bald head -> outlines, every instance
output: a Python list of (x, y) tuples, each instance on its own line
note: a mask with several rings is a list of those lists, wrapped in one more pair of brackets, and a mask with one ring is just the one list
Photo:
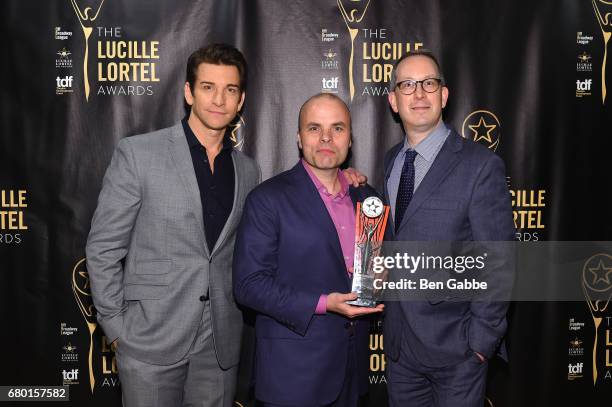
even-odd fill
[[(346, 104), (341, 98), (334, 94), (326, 93), (319, 93), (312, 96), (305, 101), (301, 107), (299, 111), (298, 124), (298, 132), (300, 131), (303, 125), (304, 115), (308, 107), (318, 100), (323, 99), (330, 101), (338, 102), (346, 112), (350, 120), (350, 110)], [(348, 124), (351, 126), (351, 123)]]

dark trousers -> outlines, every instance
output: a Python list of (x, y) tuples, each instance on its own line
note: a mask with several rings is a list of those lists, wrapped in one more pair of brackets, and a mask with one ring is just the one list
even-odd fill
[[(343, 385), (337, 399), (330, 404), (320, 405), (310, 403), (306, 400), (299, 404), (288, 406), (266, 403), (257, 404), (263, 407), (358, 407), (360, 398), (358, 384), (355, 343), (354, 339), (349, 340), (349, 353)], [(329, 372), (313, 372), (313, 374), (319, 374), (325, 376)]]
[(425, 366), (418, 362), (409, 349), (407, 344), (403, 342), (398, 361), (388, 360), (387, 367), (387, 376), (389, 400), (389, 407), (480, 407), (484, 406), (484, 401), (488, 363), (482, 361), (474, 354), (458, 364), (440, 368), (433, 368)]

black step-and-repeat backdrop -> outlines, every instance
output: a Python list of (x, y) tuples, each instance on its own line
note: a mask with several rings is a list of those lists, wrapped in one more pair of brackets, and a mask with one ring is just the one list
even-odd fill
[[(184, 116), (183, 87), (186, 58), (193, 50), (214, 40), (233, 44), (243, 51), (251, 67), (245, 107), (234, 127), (234, 144), (258, 161), (266, 178), (292, 166), (298, 158), (295, 136), (299, 106), (308, 96), (322, 91), (336, 93), (351, 105), (354, 136), (351, 165), (362, 170), (378, 188), (382, 179), (381, 159), (385, 151), (403, 137), (392, 116), (386, 100), (392, 65), (404, 53), (424, 47), (438, 53), (451, 94), (444, 118), (463, 135), (495, 150), (506, 162), (519, 240), (612, 240), (611, 194), (612, 56), (612, 0), (471, 0), (267, 0), (150, 1), (140, 0), (57, 0), (38, 2), (11, 0), (2, 3), (2, 58), (0, 162), (0, 261), (2, 364), (0, 384), (70, 385), (71, 401), (61, 405), (120, 406), (120, 388), (113, 351), (96, 322), (84, 259), (84, 247), (101, 182), (115, 145), (122, 138), (172, 125)], [(516, 303), (511, 307), (509, 338), (510, 363), (491, 362), (487, 406), (609, 406), (612, 399), (612, 308), (594, 317), (585, 302), (565, 303)], [(371, 406), (386, 406), (384, 342), (380, 323), (372, 325), (370, 366)], [(248, 403), (248, 368), (242, 368), (239, 404)]]

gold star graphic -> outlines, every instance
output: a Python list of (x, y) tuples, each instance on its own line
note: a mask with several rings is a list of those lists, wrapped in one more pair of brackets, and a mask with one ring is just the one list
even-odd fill
[(593, 275), (593, 283), (594, 285), (601, 281), (609, 285), (611, 284), (610, 277), (611, 272), (612, 274), (612, 267), (605, 267), (601, 259), (598, 264), (597, 268), (589, 268), (589, 270)]
[(493, 143), (492, 137), (490, 133), (498, 126), (494, 124), (489, 126), (485, 121), (483, 116), (481, 116), (479, 121), (477, 125), (467, 125), (474, 133), (473, 141), (477, 142), (482, 139), (483, 139), (489, 143)]

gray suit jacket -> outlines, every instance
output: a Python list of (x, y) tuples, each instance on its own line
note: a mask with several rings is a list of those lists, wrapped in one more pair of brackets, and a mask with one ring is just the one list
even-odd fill
[(120, 140), (105, 176), (86, 247), (87, 264), (98, 320), (110, 341), (119, 338), (121, 351), (144, 362), (166, 365), (175, 363), (185, 356), (193, 342), (203, 314), (204, 304), (199, 298), (209, 292), (214, 344), (220, 367), (227, 368), (238, 364), (242, 327), (242, 316), (234, 301), (232, 290), (232, 259), (236, 228), (241, 216), (246, 195), (260, 182), (260, 169), (254, 161), (238, 151), (232, 152), (235, 174), (235, 187), (233, 208), (213, 250), (209, 251), (206, 243), (200, 194), (183, 126), (179, 123), (172, 127)]

